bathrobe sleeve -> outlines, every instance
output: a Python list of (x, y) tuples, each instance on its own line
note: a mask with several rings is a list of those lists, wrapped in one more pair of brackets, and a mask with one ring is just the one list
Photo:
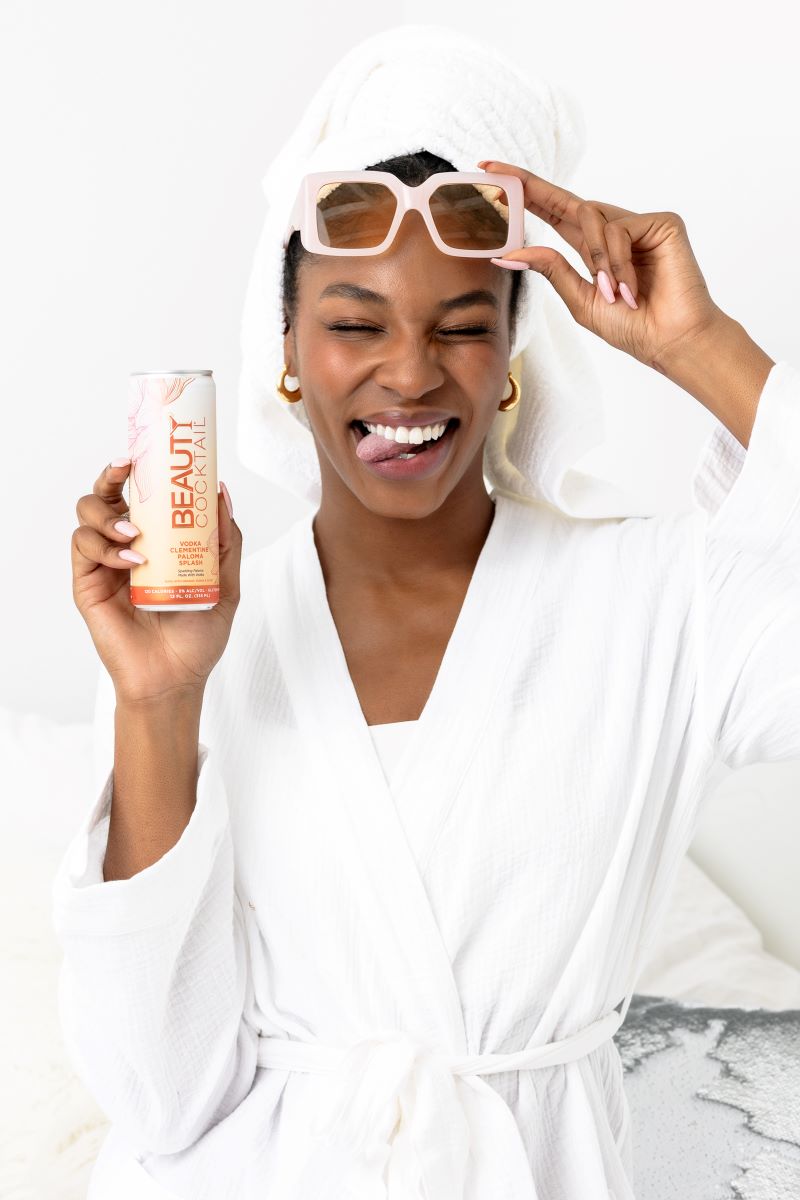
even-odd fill
[(102, 867), (106, 849), (113, 784), (113, 689), (101, 683), (95, 717), (96, 748), (105, 744), (111, 764), (99, 794), (62, 859), (52, 884), (53, 926), (63, 951), (58, 988), (59, 1015), (65, 1047), (74, 1069), (109, 1118), (142, 1153), (174, 1153), (184, 1149), (236, 1107), (249, 1091), (256, 1071), (257, 1032), (243, 1018), (249, 971), (243, 908), (235, 886), (233, 851), (225, 786), (208, 745), (198, 743), (197, 803), (182, 837), (163, 857), (129, 879), (103, 882)]
[(708, 739), (716, 755), (734, 770), (753, 763), (800, 758), (800, 370), (783, 360), (773, 365), (762, 392), (747, 449), (718, 421), (702, 453), (693, 482), (695, 500), (706, 516), (701, 525), (698, 578), (701, 621), (699, 678), (702, 714)]

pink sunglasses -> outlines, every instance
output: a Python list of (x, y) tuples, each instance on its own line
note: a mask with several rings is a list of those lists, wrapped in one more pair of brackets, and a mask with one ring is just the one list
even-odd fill
[(450, 255), (470, 257), (497, 257), (524, 244), (524, 191), (518, 176), (491, 172), (438, 172), (417, 186), (408, 185), (388, 171), (361, 171), (311, 172), (302, 179), (283, 241), (284, 249), (293, 231), (299, 229), (302, 245), (311, 253), (338, 255), (375, 255), (390, 247), (405, 213), (415, 208), (422, 214), (431, 238), (439, 250)]

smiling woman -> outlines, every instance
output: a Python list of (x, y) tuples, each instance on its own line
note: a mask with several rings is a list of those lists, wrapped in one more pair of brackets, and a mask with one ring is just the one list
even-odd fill
[[(460, 417), (427, 404), (422, 407), (367, 412), (351, 420), (357, 457), (374, 475), (386, 479), (427, 479), (444, 462)], [(436, 300), (435, 329), (428, 333), (421, 329), (420, 336), (454, 343), (464, 339), (488, 337), (504, 321), (510, 343), (514, 338), (520, 275), (510, 277), (510, 291), (501, 277), (500, 288), (479, 287)], [(322, 288), (317, 297), (325, 331), (362, 344), (382, 334), (385, 342), (389, 323), (397, 320), (392, 297), (354, 280), (335, 280)], [(320, 202), (319, 207), (331, 209), (336, 200), (336, 237), (351, 244), (368, 244), (379, 239), (391, 222), (390, 213), (378, 220), (360, 195), (359, 212), (366, 211), (361, 223), (353, 212), (352, 185), (343, 182)], [(284, 260), (283, 287), (286, 332), (298, 323), (299, 288), (297, 282), (302, 270), (310, 277), (302, 295), (314, 296), (314, 266), (325, 265), (331, 261), (304, 249), (298, 229), (290, 237)], [(435, 174), (455, 169), (450, 163), (425, 150), (373, 164), (366, 170), (387, 171), (414, 187)], [(507, 224), (472, 185), (453, 184), (464, 207), (467, 190), (473, 194), (468, 213), (458, 217), (458, 230), (463, 238), (464, 226), (476, 228), (476, 237), (489, 228), (496, 240), (506, 238)], [(423, 243), (424, 248), (434, 262), (445, 259)], [(410, 303), (416, 303), (413, 291), (404, 287), (397, 300), (405, 293)], [(351, 319), (336, 320), (338, 308), (351, 313)], [(368, 313), (377, 314), (381, 324), (369, 324)], [(349, 259), (345, 263), (351, 273), (360, 260)], [(334, 300), (351, 302), (349, 306), (323, 304)], [(342, 259), (336, 259), (332, 270), (346, 267)], [(440, 211), (437, 216), (441, 228), (444, 224)], [(449, 229), (455, 233), (455, 218)], [(507, 304), (503, 294), (509, 290)]]
[[(323, 563), (334, 540), (341, 560), (343, 530), (354, 549), (380, 533), (371, 517), (424, 519), (435, 513), (441, 535), (445, 519), (466, 520), (478, 541), (470, 541), (465, 553), (473, 562), (493, 511), (483, 480), (484, 441), (502, 400), (514, 336), (521, 274), (500, 272), (483, 257), (452, 257), (434, 245), (419, 211), (406, 212), (388, 249), (365, 256), (316, 254), (304, 247), (299, 229), (292, 233), (285, 250), (282, 284), (286, 370), (301, 381), (298, 392), (315, 439), (325, 497), (315, 527)], [(353, 248), (382, 245), (396, 210), (396, 199), (386, 186), (358, 180), (319, 190), (315, 212), (326, 243)], [(499, 189), (453, 181), (431, 193), (430, 213), (437, 232), (451, 246), (503, 246), (508, 238), (508, 213), (491, 200)], [(450, 162), (422, 148), (416, 152), (376, 162), (363, 170), (388, 173), (413, 187), (455, 168)], [(419, 529), (397, 528), (391, 570), (396, 574), (406, 554), (420, 570)], [(325, 537), (332, 512), (338, 514), (340, 529)], [(441, 652), (450, 630), (440, 629)]]
[[(370, 412), (349, 421), (355, 433), (357, 458), (376, 477), (389, 480), (419, 480), (431, 477), (445, 461), (460, 416), (434, 409), (428, 403), (423, 409)], [(396, 200), (383, 184), (371, 184), (342, 182), (321, 192), (317, 205), (317, 221), (328, 242), (351, 247), (372, 246), (383, 240), (395, 214)], [(409, 303), (416, 303), (412, 288), (395, 289), (395, 299), (353, 279), (328, 282), (317, 297), (323, 330), (352, 342), (365, 343), (388, 334), (387, 322), (397, 321), (396, 302), (405, 294)], [(501, 279), (501, 288), (476, 287), (466, 292), (437, 299), (436, 329), (429, 334), (422, 330), (419, 335), (453, 343), (472, 338), (486, 338), (504, 321), (510, 345), (514, 338), (521, 276), (513, 273), (509, 290)], [(478, 244), (481, 238), (503, 244), (509, 226), (495, 205), (472, 184), (452, 183), (436, 190), (432, 217), (439, 232), (454, 244)], [(313, 294), (314, 266), (330, 266), (330, 260), (304, 249), (299, 229), (292, 233), (285, 252), (282, 285), (286, 332), (297, 325), (301, 277), (311, 272), (303, 296)], [(453, 164), (424, 149), (369, 165), (365, 170), (390, 173), (407, 185), (417, 186), (437, 174), (454, 171)], [(331, 270), (346, 264), (349, 271), (367, 265), (362, 258), (335, 259)], [(447, 258), (426, 247), (433, 266), (447, 264)], [(335, 299), (351, 302), (349, 306), (322, 304)], [(369, 313), (377, 314), (382, 324), (369, 324)], [(303, 397), (309, 410), (308, 383)], [(434, 432), (436, 422), (443, 422), (442, 430)]]
[[(138, 769), (112, 770), (55, 883), (56, 914), (66, 951), (61, 1010), (75, 1060), (114, 1122), (90, 1198), (140, 1197), (437, 1200), (634, 1200), (632, 1130), (615, 1035), (626, 1018), (640, 966), (684, 857), (716, 754), (736, 766), (800, 755), (800, 373), (784, 362), (745, 379), (741, 418), (758, 409), (747, 450), (717, 430), (699, 470), (693, 511), (629, 519), (604, 490), (583, 513), (568, 503), (567, 467), (595, 442), (597, 394), (574, 320), (546, 277), (497, 267), (498, 211), (471, 170), (486, 154), (501, 155), (510, 222), (504, 253), (551, 264), (573, 306), (615, 337), (644, 327), (654, 306), (675, 321), (665, 254), (694, 271), (679, 221), (625, 213), (611, 221), (562, 187), (575, 147), (574, 129), (553, 91), (486, 44), (433, 26), (406, 26), (366, 39), (333, 70), (265, 177), (268, 211), (245, 303), (238, 449), (247, 466), (313, 501), (313, 511), (240, 564), (241, 530), (221, 505), (220, 607), (144, 630), (110, 595), (83, 607), (112, 648), (121, 688), (147, 679), (154, 655), (136, 651), (135, 638), (181, 664), (211, 618), (224, 655), (182, 703), (110, 707), (117, 756)], [(514, 190), (526, 215), (570, 213), (569, 237), (591, 263), (594, 240), (613, 224), (620, 254), (617, 281), (635, 285), (637, 309), (613, 302), (545, 247), (512, 245)], [(352, 169), (381, 154), (373, 169), (405, 206), (391, 227), (357, 190), (332, 188), (287, 244), (295, 196), (311, 196), (321, 168)], [(78, 532), (85, 589), (108, 589), (113, 569), (101, 565), (120, 487), (105, 477)], [(127, 878), (102, 879), (110, 808), (148, 865)], [(398, 767), (385, 774), (372, 736), (379, 725), (401, 726), (407, 736)], [(659, 252), (640, 275), (624, 255), (625, 231), (647, 226)], [(696, 381), (708, 362), (741, 363), (728, 337), (712, 354), (704, 336), (685, 367)], [(452, 172), (465, 175), (432, 228), (429, 180)], [(695, 288), (696, 314), (708, 314), (706, 292)], [(152, 861), (165, 827), (173, 846)]]

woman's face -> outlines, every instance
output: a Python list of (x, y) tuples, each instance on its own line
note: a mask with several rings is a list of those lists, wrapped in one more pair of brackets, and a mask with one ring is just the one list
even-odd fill
[[(456, 488), (483, 488), (483, 443), (506, 389), (510, 350), (509, 325), (510, 274), (483, 259), (454, 257), (440, 252), (432, 242), (419, 212), (406, 213), (392, 245), (378, 256), (315, 256), (302, 262), (298, 273), (296, 318), (283, 339), (288, 374), (298, 378), (320, 461), (323, 501), (338, 499), (343, 488), (374, 513), (387, 516), (424, 517), (435, 511)], [(422, 428), (447, 422), (446, 433), (414, 458), (371, 463), (358, 456), (357, 447), (364, 434), (358, 422)], [(417, 451), (413, 436), (403, 453)], [(385, 445), (373, 438), (371, 443), (385, 452)]]

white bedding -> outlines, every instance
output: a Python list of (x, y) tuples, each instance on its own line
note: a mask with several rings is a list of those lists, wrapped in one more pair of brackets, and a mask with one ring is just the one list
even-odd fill
[[(0, 946), (5, 977), (12, 985), (0, 990), (0, 1145), (0, 1194), (7, 1200), (80, 1200), (85, 1196), (89, 1170), (110, 1125), (76, 1076), (61, 1049), (56, 997), (60, 951), (50, 924), (50, 885), (59, 860), (86, 810), (94, 803), (93, 722), (61, 724), (39, 714), (20, 714), (0, 709), (0, 749), (7, 785), (2, 799), (5, 836), (0, 844)], [(760, 933), (742, 910), (687, 857), (661, 931), (635, 990), (641, 994), (722, 1007), (800, 1009), (800, 972), (764, 951)]]
[(684, 860), (664, 923), (636, 986), (637, 994), (678, 999), (685, 1002), (720, 1007), (783, 1009), (800, 1009), (800, 971), (764, 950), (761, 932), (737, 904), (687, 855)]

